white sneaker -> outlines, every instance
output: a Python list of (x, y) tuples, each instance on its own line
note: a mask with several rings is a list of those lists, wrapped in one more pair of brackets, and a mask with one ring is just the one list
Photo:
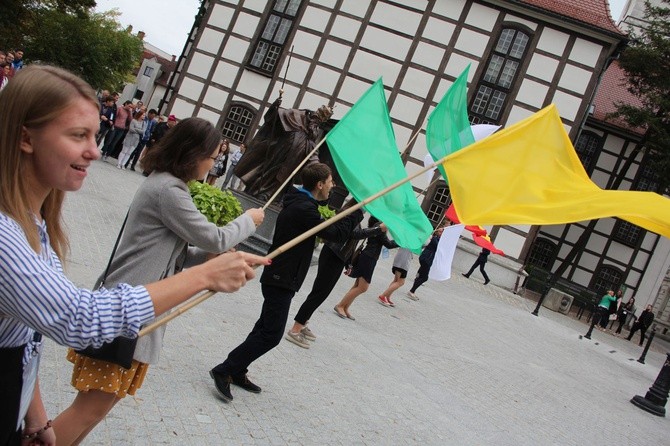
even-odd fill
[(411, 300), (418, 301), (419, 299), (419, 297), (414, 293), (408, 290), (407, 295)]
[(310, 348), (310, 346), (304, 335), (301, 332), (297, 333), (293, 333), (289, 330), (286, 335), (285, 338), (289, 341), (303, 348), (308, 349)]
[(316, 339), (316, 337), (314, 333), (306, 326), (305, 327), (304, 326), (300, 332), (302, 335), (303, 333), (304, 338), (309, 341), (315, 341)]

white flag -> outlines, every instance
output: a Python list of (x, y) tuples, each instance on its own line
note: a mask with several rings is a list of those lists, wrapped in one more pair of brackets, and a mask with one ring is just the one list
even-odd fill
[(451, 278), (451, 270), (452, 262), (459, 238), (464, 228), (464, 224), (456, 224), (445, 228), (440, 238), (434, 259), (429, 274), (430, 279), (438, 281), (443, 281)]

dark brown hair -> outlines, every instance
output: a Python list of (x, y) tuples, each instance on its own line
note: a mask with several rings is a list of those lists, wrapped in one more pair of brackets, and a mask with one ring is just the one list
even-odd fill
[(326, 164), (322, 163), (316, 163), (307, 166), (302, 169), (301, 174), (303, 188), (309, 191), (313, 191), (316, 187), (318, 182), (327, 180), (331, 174), (331, 170)]
[(151, 171), (167, 172), (186, 182), (195, 179), (197, 164), (202, 160), (211, 156), (221, 142), (221, 134), (210, 122), (201, 118), (193, 117), (183, 120), (167, 131), (157, 144), (147, 152), (142, 162), (144, 170)]

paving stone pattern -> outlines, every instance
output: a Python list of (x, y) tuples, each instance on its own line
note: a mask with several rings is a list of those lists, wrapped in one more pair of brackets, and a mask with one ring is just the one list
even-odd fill
[[(264, 389), (261, 394), (252, 394), (233, 386), (234, 402), (227, 404), (218, 398), (208, 371), (248, 335), (263, 303), (257, 278), (236, 294), (219, 294), (170, 323), (160, 364), (152, 366), (138, 395), (124, 399), (86, 440), (85, 445), (409, 445), (582, 445), (586, 444), (667, 445), (670, 421), (640, 410), (628, 401), (636, 394), (644, 395), (658, 374), (665, 359), (665, 346), (655, 342), (644, 365), (636, 361), (642, 350), (633, 343), (596, 331), (591, 342), (578, 337), (587, 330), (585, 323), (543, 308), (538, 318), (530, 314), (535, 304), (494, 285), (484, 286), (476, 273), (468, 281), (457, 272), (446, 282), (429, 282), (418, 290), (419, 302), (404, 297), (409, 284), (394, 296), (395, 308), (382, 307), (376, 297), (390, 282), (392, 257), (380, 260), (369, 291), (350, 307), (357, 321), (341, 320), (331, 309), (353, 282), (344, 276), (309, 324), (318, 338), (307, 351), (285, 340), (250, 367), (249, 377)], [(65, 217), (73, 246), (67, 272), (76, 284), (89, 287), (103, 271), (132, 196), (144, 179), (139, 172), (120, 171), (110, 162), (96, 161), (82, 190), (67, 197)], [(45, 403), (52, 417), (69, 405), (75, 394), (69, 383), (72, 366), (65, 359), (65, 349), (48, 340), (40, 374)], [(316, 269), (312, 267), (302, 290), (295, 296), (288, 324), (310, 290)], [(419, 268), (416, 256), (409, 276)]]

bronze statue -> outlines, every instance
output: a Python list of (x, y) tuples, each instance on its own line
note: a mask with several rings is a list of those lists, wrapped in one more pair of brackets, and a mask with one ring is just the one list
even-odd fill
[[(245, 153), (236, 166), (234, 172), (245, 184), (245, 192), (261, 200), (268, 200), (312, 150), (323, 135), (322, 124), (328, 120), (332, 114), (332, 109), (326, 106), (322, 106), (316, 111), (280, 108), (281, 100), (281, 95), (271, 106), (264, 116), (264, 123), (257, 133), (248, 145)], [(305, 165), (309, 165), (319, 161), (318, 154), (314, 153)]]

